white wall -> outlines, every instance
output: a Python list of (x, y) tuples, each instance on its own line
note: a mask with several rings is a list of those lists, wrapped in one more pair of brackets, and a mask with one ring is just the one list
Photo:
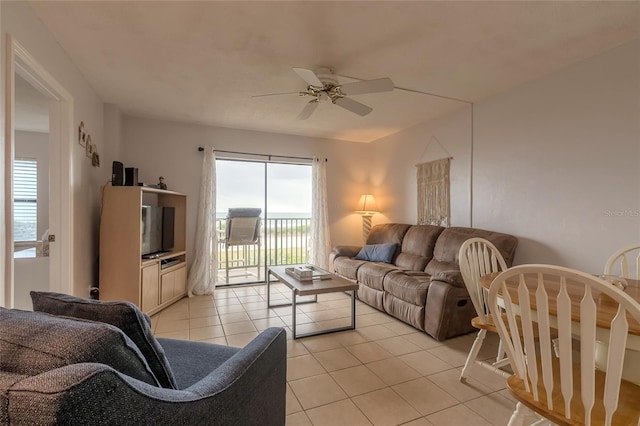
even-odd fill
[[(473, 226), (514, 234), (520, 241), (515, 263), (553, 263), (596, 273), (601, 271), (608, 256), (618, 248), (640, 242), (640, 43), (635, 41), (542, 78), (475, 104), (474, 109), (473, 178)], [(470, 118), (468, 107), (375, 142), (371, 169), (372, 191), (381, 202), (382, 214), (374, 216), (374, 223), (389, 222), (416, 223), (416, 184), (415, 165), (429, 140), (434, 135), (452, 156), (451, 186), (452, 226), (469, 226)], [(431, 155), (422, 154), (423, 159), (442, 156), (439, 149)]]
[[(100, 153), (102, 166), (105, 168), (105, 172), (111, 173), (112, 161), (117, 160), (119, 162), (122, 155), (123, 149), (123, 135), (122, 114), (118, 107), (114, 104), (104, 104), (104, 151)], [(104, 162), (103, 161), (102, 157), (109, 160)], [(109, 181), (111, 180), (109, 176)]]
[[(9, 33), (74, 97), (74, 123), (77, 127), (82, 120), (97, 146), (103, 166), (99, 168), (91, 167), (91, 161), (85, 155), (85, 150), (76, 141), (69, 141), (72, 145), (72, 189), (74, 204), (72, 209), (73, 243), (73, 259), (74, 263), (73, 278), (74, 294), (85, 296), (89, 295), (89, 287), (94, 284), (96, 261), (98, 250), (98, 221), (101, 184), (110, 179), (110, 163), (113, 159), (103, 155), (106, 147), (103, 137), (103, 103), (50, 33), (31, 10), (27, 2), (0, 2), (2, 34)], [(2, 57), (4, 58), (5, 43), (2, 43)], [(4, 162), (0, 166), (0, 172), (4, 173)], [(4, 103), (4, 90), (0, 102)]]
[(15, 131), (15, 158), (24, 158), (35, 159), (37, 163), (37, 239), (40, 239), (44, 233), (49, 227), (49, 134), (45, 133), (25, 131)]
[(397, 222), (413, 224), (417, 223), (417, 179), (416, 164), (453, 156), (450, 169), (451, 191), (451, 226), (470, 226), (470, 170), (471, 148), (471, 107), (463, 104), (460, 108), (442, 117), (421, 124), (376, 141), (371, 146), (374, 158), (371, 164), (370, 173), (371, 191), (376, 197), (382, 214), (373, 215), (373, 223)]
[(328, 158), (327, 170), (330, 230), (333, 244), (352, 244), (360, 242), (360, 217), (353, 212), (359, 195), (367, 180), (368, 150), (365, 144), (261, 132), (249, 131), (123, 116), (123, 151), (120, 161), (124, 162), (126, 167), (138, 167), (139, 181), (150, 184), (157, 184), (159, 176), (163, 176), (169, 189), (187, 194), (187, 247), (192, 252), (196, 213), (198, 202), (203, 153), (197, 151), (198, 146), (212, 146), (216, 149), (264, 154), (309, 157), (315, 156)]
[(474, 193), (474, 226), (516, 234), (521, 240), (516, 256), (516, 263), (553, 263), (581, 269), (593, 273), (601, 272), (607, 257), (617, 249), (640, 240), (640, 43), (635, 41), (480, 103), (476, 107), (473, 187)]

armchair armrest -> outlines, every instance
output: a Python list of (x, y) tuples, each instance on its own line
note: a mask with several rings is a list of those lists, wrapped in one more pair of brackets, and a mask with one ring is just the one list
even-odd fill
[(355, 257), (360, 251), (362, 247), (360, 246), (340, 245), (333, 247), (332, 252), (333, 258), (342, 256), (347, 257)]
[[(28, 377), (16, 383), (8, 389), (9, 422), (18, 424), (125, 425), (187, 424), (192, 425), (233, 425), (237, 424), (256, 425), (268, 424), (285, 425), (286, 365), (286, 334), (282, 328), (269, 328), (200, 380), (183, 391), (156, 387), (122, 374), (103, 364), (87, 363), (73, 364)], [(195, 356), (183, 362), (207, 362)]]

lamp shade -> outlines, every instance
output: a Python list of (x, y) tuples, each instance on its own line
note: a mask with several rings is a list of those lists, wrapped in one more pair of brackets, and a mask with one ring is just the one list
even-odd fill
[(365, 215), (371, 215), (379, 212), (376, 201), (374, 195), (366, 194), (361, 196), (357, 206), (356, 212)]

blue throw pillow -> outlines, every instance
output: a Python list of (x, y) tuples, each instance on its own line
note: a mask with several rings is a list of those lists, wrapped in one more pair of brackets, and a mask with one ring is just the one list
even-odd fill
[(391, 263), (392, 260), (398, 246), (398, 243), (385, 243), (381, 244), (365, 245), (356, 256), (355, 259), (369, 261), (374, 262), (378, 262)]

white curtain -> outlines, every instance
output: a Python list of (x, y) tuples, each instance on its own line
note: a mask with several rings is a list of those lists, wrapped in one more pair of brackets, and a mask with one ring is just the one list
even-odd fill
[(312, 208), (310, 256), (312, 264), (325, 269), (329, 269), (329, 256), (331, 249), (329, 229), (326, 183), (326, 159), (314, 157), (312, 167)]
[(188, 276), (188, 296), (210, 294), (214, 293), (218, 270), (217, 246), (216, 211), (216, 160), (213, 148), (207, 147), (204, 151), (200, 192), (196, 223), (194, 258)]
[(450, 226), (450, 158), (438, 160), (417, 165), (418, 212), (418, 224), (424, 224), (444, 226)]

